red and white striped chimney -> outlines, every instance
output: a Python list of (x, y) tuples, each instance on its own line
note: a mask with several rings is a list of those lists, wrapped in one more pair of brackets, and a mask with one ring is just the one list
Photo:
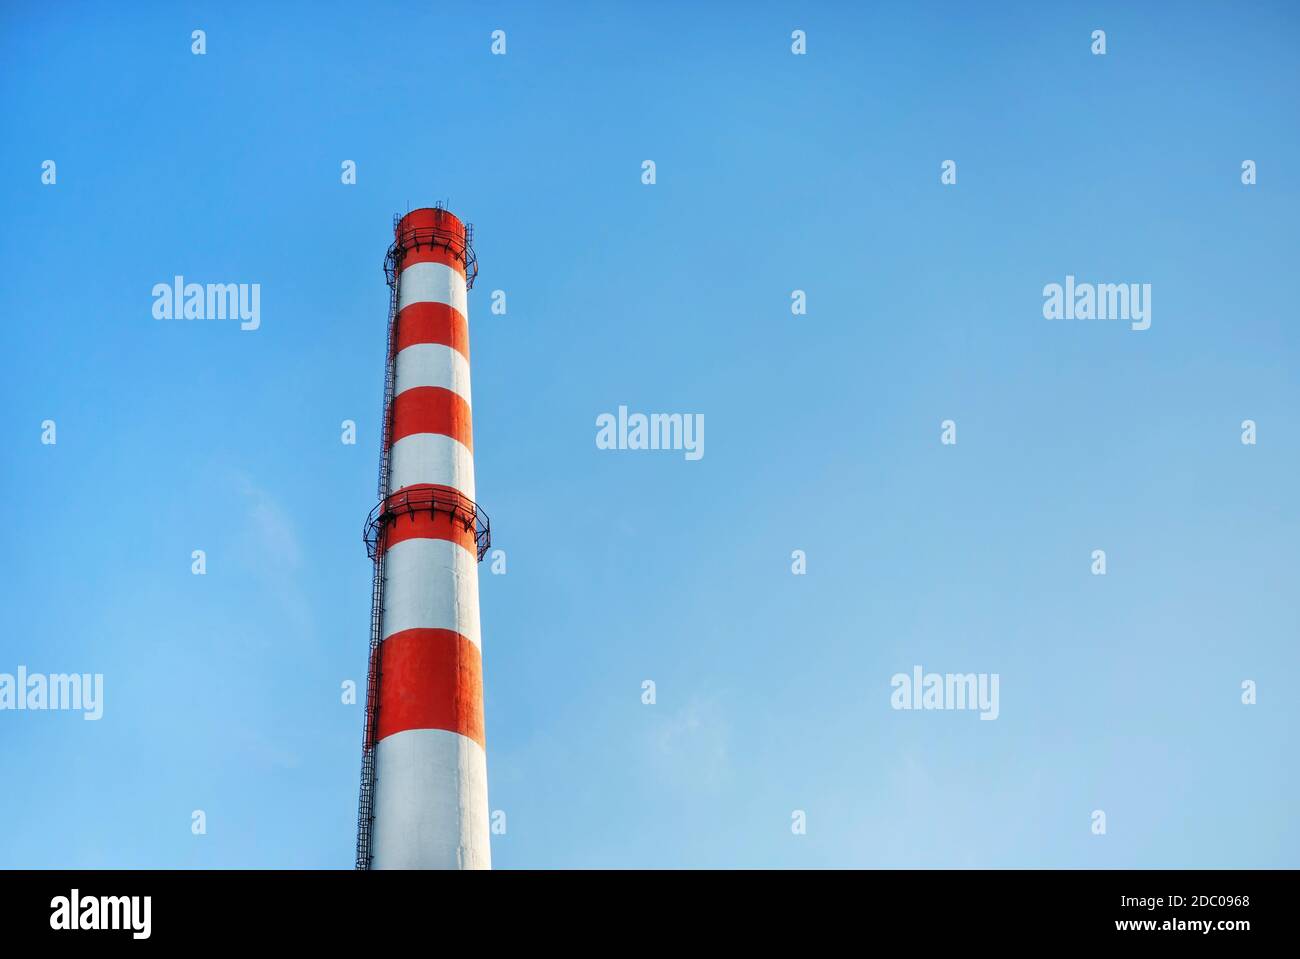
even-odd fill
[(370, 517), (366, 538), (376, 560), (375, 610), (358, 851), (359, 868), (490, 868), (490, 858), (477, 565), (488, 546), (488, 522), (475, 505), (467, 297), (477, 269), (470, 230), (448, 210), (427, 208), (412, 211), (398, 221), (386, 268), (394, 285), (384, 443), (386, 496)]

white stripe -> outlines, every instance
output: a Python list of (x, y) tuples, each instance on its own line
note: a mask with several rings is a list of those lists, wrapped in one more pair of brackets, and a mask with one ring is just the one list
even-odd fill
[(376, 744), (376, 785), (372, 845), (374, 869), (490, 869), (490, 834), (485, 751), (473, 740), (452, 731), (432, 729), (410, 729), (390, 735)]
[(468, 318), (466, 287), (465, 278), (455, 270), (443, 264), (426, 262), (410, 265), (401, 272), (399, 280), (399, 310), (412, 303), (431, 302), (450, 305), (464, 317)]
[(418, 484), (432, 484), (451, 487), (473, 500), (475, 493), (473, 455), (460, 441), (444, 434), (418, 433), (403, 437), (393, 444), (390, 453), (390, 492), (395, 492), (406, 486)]
[(415, 628), (452, 630), (464, 636), (476, 646), (480, 646), (480, 628), (477, 557), (462, 546), (449, 540), (426, 538), (400, 540), (385, 553), (382, 636), (386, 638), (403, 630)]
[(409, 389), (421, 387), (440, 387), (457, 393), (470, 405), (470, 365), (461, 353), (451, 347), (441, 344), (422, 343), (409, 346), (397, 353), (395, 364), (395, 396)]

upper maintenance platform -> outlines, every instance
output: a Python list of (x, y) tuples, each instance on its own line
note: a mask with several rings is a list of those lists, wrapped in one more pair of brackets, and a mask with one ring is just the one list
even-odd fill
[(394, 219), (394, 241), (385, 259), (384, 268), (389, 285), (394, 284), (404, 265), (413, 262), (437, 261), (452, 266), (464, 274), (467, 288), (471, 288), (478, 271), (477, 259), (473, 249), (473, 226), (465, 223), (449, 211), (440, 207), (418, 208)]

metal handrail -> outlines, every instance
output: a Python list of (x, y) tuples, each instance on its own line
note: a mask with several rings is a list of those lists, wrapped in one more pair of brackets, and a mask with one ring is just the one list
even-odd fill
[(381, 539), (388, 525), (400, 517), (427, 510), (435, 515), (441, 509), (468, 532), (473, 529), (477, 552), (477, 560), (482, 560), (491, 544), (490, 520), (476, 503), (454, 488), (435, 485), (419, 485), (400, 490), (375, 506), (367, 517), (362, 537), (372, 560), (379, 556)]
[(396, 276), (408, 249), (424, 246), (445, 248), (452, 256), (460, 260), (464, 266), (467, 289), (472, 287), (478, 271), (477, 257), (473, 249), (473, 226), (465, 223), (463, 237), (454, 231), (439, 227), (423, 227), (411, 228), (397, 234), (385, 257), (384, 268), (386, 279), (390, 286), (396, 282)]

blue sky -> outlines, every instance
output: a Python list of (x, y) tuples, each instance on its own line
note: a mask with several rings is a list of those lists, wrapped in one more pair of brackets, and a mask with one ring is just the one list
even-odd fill
[[(1298, 16), (1289, 4), (1003, 4), (683, 4), (632, 5), (238, 4), (21, 5), (0, 11), (0, 278), (3, 435), (0, 672), (103, 672), (105, 714), (0, 711), (0, 866), (351, 867), (354, 845), (362, 706), (340, 703), (340, 682), (364, 679), (371, 575), (359, 530), (374, 501), (387, 292), (380, 270), (394, 213), (440, 200), (475, 225), (481, 273), (470, 298), (478, 497), (508, 558), (506, 576), (481, 569), (490, 801), (509, 825), (492, 843), (496, 867), (703, 866), (1207, 867), (1300, 865), (1296, 767), (1300, 402), (1296, 292)], [(261, 328), (153, 320), (151, 288), (179, 273), (194, 281), (261, 284)], [(1000, 717), (890, 709), (891, 675), (924, 669), (1000, 674)], [(1043, 319), (1042, 287), (1065, 278), (1152, 284), (1152, 326)], [(704, 414), (706, 455), (597, 450), (594, 417), (618, 408)], [(356, 446), (339, 442), (341, 420), (359, 423)], [(507, 291), (507, 315), (489, 313), (491, 290)], [(1107, 55), (1089, 54), (1092, 30), (1107, 31)], [(808, 54), (791, 55), (791, 30), (807, 31)], [(207, 551), (207, 575), (191, 575), (191, 550)], [(791, 315), (793, 289), (807, 291), (808, 315)], [(207, 31), (207, 55), (190, 53), (192, 29)], [(957, 422), (957, 445), (939, 443), (943, 419)], [(507, 55), (489, 53), (494, 29), (507, 31)], [(944, 159), (957, 162), (957, 185), (939, 184)], [(1258, 185), (1240, 183), (1244, 159), (1257, 161)], [(807, 575), (791, 575), (792, 550), (807, 552)], [(1259, 424), (1256, 446), (1239, 441), (1246, 418)], [(57, 445), (40, 444), (44, 419), (56, 420)], [(342, 161), (357, 162), (357, 184), (340, 184)], [(190, 834), (194, 809), (206, 811), (207, 835)], [(41, 185), (43, 160), (57, 162), (57, 184)], [(806, 811), (807, 835), (791, 834), (792, 811)], [(657, 184), (641, 184), (642, 160), (657, 163)]]

